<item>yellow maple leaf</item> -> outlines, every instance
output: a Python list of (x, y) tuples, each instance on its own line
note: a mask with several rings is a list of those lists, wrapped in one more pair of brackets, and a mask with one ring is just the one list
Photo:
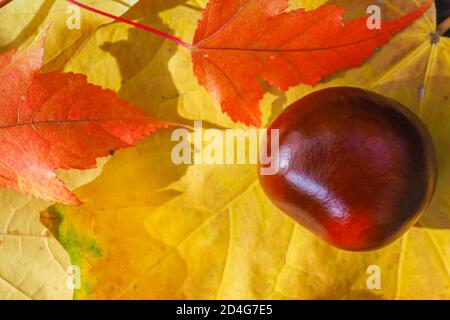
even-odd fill
[[(356, 298), (379, 299), (399, 299), (450, 298), (450, 187), (450, 104), (448, 84), (450, 80), (450, 39), (436, 36), (435, 9), (433, 8), (411, 27), (401, 33), (361, 68), (339, 73), (313, 88), (302, 85), (285, 93), (270, 89), (262, 104), (266, 123), (290, 103), (312, 91), (329, 86), (348, 85), (366, 88), (396, 99), (408, 106), (421, 117), (431, 132), (437, 148), (440, 174), (435, 200), (419, 223), (399, 240), (384, 249), (366, 253), (348, 253), (331, 247), (309, 233), (278, 210), (267, 198), (259, 185), (255, 165), (209, 165), (175, 166), (170, 160), (170, 132), (160, 132), (135, 148), (118, 153), (106, 166), (101, 177), (77, 191), (77, 196), (85, 202), (84, 206), (76, 208), (53, 206), (44, 213), (43, 217), (59, 217), (62, 223), (50, 225), (73, 260), (82, 269), (82, 289), (75, 292), (77, 298), (137, 299), (270, 299), (347, 299)], [(173, 120), (204, 120), (214, 126), (229, 127), (235, 126), (213, 103), (197, 83), (193, 74), (188, 51), (123, 25), (115, 23), (101, 28), (79, 53), (67, 64), (66, 69), (86, 73), (93, 82), (118, 90), (120, 94), (154, 115)], [(130, 18), (162, 28), (171, 28), (173, 34), (187, 40), (191, 37), (200, 12), (196, 1), (162, 1), (157, 3), (141, 2), (128, 13)], [(419, 5), (419, 1), (385, 0), (383, 16), (397, 16), (411, 8)], [(369, 266), (378, 266), (381, 271), (381, 289), (369, 290), (367, 283)], [(332, 1), (350, 7), (353, 1)], [(126, 50), (134, 50), (142, 55), (128, 54)], [(311, 1), (310, 6), (323, 3)]]
[[(56, 69), (62, 67), (70, 58), (84, 43), (98, 27), (111, 21), (110, 19), (88, 12), (83, 12), (77, 7), (72, 5), (64, 0), (14, 0), (0, 10), (0, 51), (26, 46), (36, 35), (41, 28), (51, 24), (52, 28), (46, 43), (46, 48), (45, 65), (46, 70)], [(120, 15), (125, 12), (139, 0), (105, 1), (98, 3), (94, 0), (90, 3), (97, 3), (98, 7), (113, 14)]]
[(0, 214), (0, 299), (70, 299), (73, 291), (65, 286), (67, 268), (70, 264), (69, 257), (51, 234), (40, 224), (37, 212), (49, 205), (44, 201), (21, 195), (9, 190), (0, 190), (0, 197), (1, 205)]

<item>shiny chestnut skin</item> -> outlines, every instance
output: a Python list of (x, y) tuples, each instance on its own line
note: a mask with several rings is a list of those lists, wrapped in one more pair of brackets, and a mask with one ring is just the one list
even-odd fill
[[(335, 87), (315, 92), (294, 103), (278, 116), (268, 129), (280, 129), (279, 170), (275, 175), (260, 175), (260, 182), (267, 195), (279, 208), (305, 227), (335, 247), (351, 251), (363, 251), (381, 248), (397, 239), (415, 223), (431, 201), (435, 189), (437, 169), (434, 145), (425, 126), (417, 116), (400, 103), (372, 92), (350, 87)], [(267, 145), (270, 154), (270, 133)]]

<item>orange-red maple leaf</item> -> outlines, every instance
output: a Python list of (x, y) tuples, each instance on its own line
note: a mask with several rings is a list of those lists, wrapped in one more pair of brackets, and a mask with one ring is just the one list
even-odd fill
[(79, 200), (65, 186), (55, 173), (55, 169), (87, 169), (96, 167), (96, 158), (107, 155), (114, 150), (131, 146), (159, 128), (167, 127), (167, 123), (153, 119), (137, 108), (118, 98), (114, 92), (89, 84), (84, 76), (71, 73), (67, 74), (56, 72), (39, 74), (42, 65), (44, 37), (23, 51), (17, 52), (15, 50), (0, 54), (0, 187), (8, 187), (23, 193), (33, 194), (47, 200), (70, 204), (79, 204)]
[(430, 5), (430, 0), (419, 8), (400, 19), (383, 23), (380, 29), (370, 30), (367, 26), (367, 18), (357, 19), (345, 25), (342, 21), (344, 10), (335, 6), (323, 6), (315, 10), (307, 12), (302, 9), (285, 12), (289, 5), (289, 0), (210, 0), (199, 23), (196, 31), (192, 53), (195, 73), (199, 81), (212, 95), (222, 108), (234, 121), (257, 126), (261, 124), (261, 115), (259, 103), (263, 96), (263, 91), (258, 80), (263, 80), (283, 90), (296, 85), (317, 83), (324, 77), (340, 70), (359, 66), (374, 53), (374, 50), (386, 44), (393, 35), (407, 27), (425, 12)]

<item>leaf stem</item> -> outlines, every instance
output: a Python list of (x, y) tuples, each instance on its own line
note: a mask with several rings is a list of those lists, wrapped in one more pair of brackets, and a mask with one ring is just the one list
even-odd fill
[(193, 45), (189, 43), (183, 41), (173, 36), (159, 30), (137, 23), (124, 18), (113, 15), (94, 8), (74, 0), (67, 0), (68, 2), (87, 10), (106, 17), (111, 18), (117, 21), (131, 25), (135, 27), (146, 31), (169, 40), (178, 44), (190, 50), (193, 50)]
[(450, 31), (450, 17), (448, 17), (440, 23), (437, 29), (437, 33), (441, 36), (443, 36), (445, 34), (449, 31)]

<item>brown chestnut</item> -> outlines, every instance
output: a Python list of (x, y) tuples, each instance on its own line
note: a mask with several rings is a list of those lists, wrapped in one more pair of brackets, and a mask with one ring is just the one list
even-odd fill
[[(279, 208), (305, 227), (332, 245), (350, 251), (362, 251), (380, 248), (396, 240), (415, 223), (431, 201), (435, 189), (437, 174), (435, 150), (431, 137), (422, 121), (412, 112), (400, 103), (372, 92), (350, 87), (336, 87), (315, 92), (297, 101), (278, 116), (268, 129), (279, 129), (279, 171), (273, 175), (260, 175), (260, 182), (267, 195)], [(268, 154), (272, 154), (270, 137), (267, 142)]]

